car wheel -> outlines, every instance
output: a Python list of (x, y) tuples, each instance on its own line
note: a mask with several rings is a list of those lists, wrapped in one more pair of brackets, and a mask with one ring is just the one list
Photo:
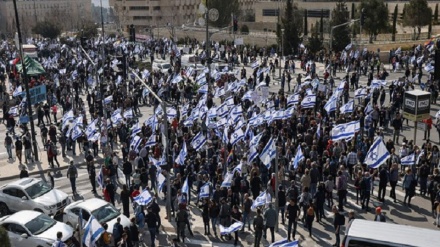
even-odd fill
[(4, 203), (0, 203), (0, 215), (1, 217), (5, 216), (9, 214), (9, 210), (6, 204)]

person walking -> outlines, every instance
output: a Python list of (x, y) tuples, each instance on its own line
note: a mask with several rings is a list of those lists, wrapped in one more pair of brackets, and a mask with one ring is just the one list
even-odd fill
[(89, 177), (89, 180), (92, 186), (92, 190), (91, 191), (96, 194), (97, 193), (96, 188), (96, 169), (93, 162), (88, 162), (87, 165), (87, 169)]
[(337, 182), (336, 180), (336, 186), (338, 194), (338, 205), (339, 211), (343, 212), (344, 210), (344, 200), (347, 193), (347, 178), (340, 169), (338, 172)]
[(395, 203), (397, 202), (396, 198), (396, 194), (395, 192), (396, 188), (399, 178), (399, 173), (398, 164), (396, 163), (394, 163), (391, 168), (389, 174), (389, 180), (391, 188), (390, 192), (390, 196), (393, 200), (394, 204)]
[(199, 206), (202, 210), (202, 217), (204, 225), (204, 235), (210, 236), (210, 232), (209, 221), (210, 221), (209, 216), (209, 212), (210, 202), (209, 198), (204, 198), (202, 204)]
[(405, 195), (403, 204), (409, 206), (407, 207), (411, 207), (411, 200), (414, 195), (415, 191), (415, 184), (417, 184), (417, 181), (411, 169), (410, 168), (406, 168), (405, 173), (402, 184), (402, 188), (404, 189), (405, 193)]
[[(300, 215), (301, 210), (297, 204), (296, 198), (290, 198), (290, 201), (288, 207), (287, 205), (286, 213), (286, 217), (288, 220), (288, 234), (287, 238), (290, 243), (291, 239), (291, 235), (292, 236), (292, 240), (295, 240), (296, 231), (297, 225), (297, 221)], [(292, 230), (292, 224), (293, 226), (293, 233)]]
[(23, 144), (20, 138), (17, 138), (15, 144), (15, 146), (16, 156), (19, 161), (20, 166), (22, 163), (22, 154)]
[(393, 136), (393, 142), (398, 145), (399, 144), (399, 140), (400, 130), (401, 132), (403, 122), (401, 117), (400, 114), (401, 113), (397, 113), (391, 124), (394, 129)]
[(106, 178), (105, 193), (107, 193), (109, 200), (112, 204), (114, 207), (115, 205), (115, 194), (116, 190), (115, 186), (112, 182), (110, 178)]
[(176, 215), (177, 234), (177, 238), (180, 242), (180, 237), (182, 240), (183, 243), (185, 239), (185, 232), (186, 220), (187, 220), (189, 216), (184, 206), (185, 205), (180, 204), (179, 206), (179, 210)]
[(13, 141), (12, 137), (8, 135), (10, 134), (8, 133), (6, 133), (5, 142), (5, 146), (8, 156), (8, 160), (9, 160), (13, 159), (12, 155)]
[(386, 201), (385, 200), (384, 198), (385, 196), (386, 189), (389, 179), (389, 173), (387, 167), (383, 166), (382, 166), (380, 171), (379, 174), (379, 183), (378, 200), (382, 202)]
[(148, 207), (148, 213), (146, 216), (145, 221), (148, 227), (150, 235), (150, 244), (149, 246), (155, 247), (155, 243), (156, 233), (158, 226), (158, 220), (156, 215), (153, 211), (151, 207)]
[(336, 206), (333, 206), (332, 210), (334, 214), (333, 227), (334, 225), (335, 232), (334, 230), (336, 242), (331, 246), (339, 247), (340, 245), (340, 233), (341, 227), (345, 225), (345, 219), (344, 215), (341, 214)]
[(72, 190), (74, 196), (77, 195), (76, 186), (76, 180), (78, 176), (78, 172), (76, 166), (74, 165), (74, 161), (70, 161), (70, 164), (67, 171), (67, 178), (69, 178)]
[(128, 219), (130, 216), (130, 211), (129, 213), (130, 203), (130, 196), (131, 194), (129, 190), (128, 189), (127, 185), (124, 184), (122, 190), (120, 194), (120, 199), (123, 206), (123, 213)]
[(260, 245), (262, 234), (264, 227), (264, 220), (261, 214), (262, 214), (261, 209), (258, 208), (257, 210), (257, 214), (254, 218), (253, 225), (255, 232), (255, 236), (254, 247), (256, 247), (260, 246)]
[(361, 201), (362, 209), (365, 209), (367, 212), (369, 209), (369, 204), (371, 192), (372, 184), (372, 179), (369, 172), (365, 172), (364, 175), (363, 179), (362, 179), (360, 187), (361, 187)]
[(309, 232), (309, 235), (311, 238), (312, 234), (312, 226), (314, 218), (315, 211), (314, 208), (313, 202), (310, 202), (306, 214), (307, 212), (306, 219), (306, 228), (307, 228)]
[(54, 247), (67, 247), (67, 246), (62, 240), (63, 236), (62, 232), (57, 232), (56, 238), (57, 237), (56, 241), (50, 246)]
[[(285, 222), (285, 209), (287, 201), (286, 200), (286, 193), (284, 190), (284, 186), (280, 185), (279, 187), (278, 196), (278, 208), (279, 212), (281, 212), (282, 223), (284, 226)], [(278, 212), (277, 215), (278, 217)]]
[(275, 226), (277, 222), (277, 217), (278, 215), (272, 204), (270, 203), (268, 208), (267, 209), (264, 213), (264, 221), (266, 222), (264, 232), (264, 236), (263, 234), (264, 239), (267, 239), (267, 230), (269, 227), (271, 234), (271, 242), (273, 243), (275, 239), (274, 236), (274, 232)]
[[(242, 215), (237, 205), (234, 205), (231, 214), (231, 222), (232, 224), (237, 222), (241, 222), (242, 220)], [(238, 244), (238, 230), (234, 232), (234, 246), (237, 246)]]

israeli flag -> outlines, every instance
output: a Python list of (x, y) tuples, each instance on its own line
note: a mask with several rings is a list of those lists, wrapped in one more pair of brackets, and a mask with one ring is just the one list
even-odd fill
[(199, 198), (209, 198), (210, 194), (210, 186), (209, 186), (210, 184), (208, 182), (203, 185), (202, 186), (200, 189)]
[(248, 158), (247, 160), (249, 164), (257, 157), (258, 157), (258, 152), (255, 146), (250, 146), (249, 149)]
[(142, 129), (139, 124), (139, 122), (138, 122), (132, 126), (132, 131), (131, 136), (135, 136), (136, 134), (141, 133)]
[(188, 77), (192, 76), (193, 72), (194, 72), (194, 68), (190, 66), (185, 70), (185, 75)]
[(224, 144), (228, 144), (229, 142), (228, 133), (228, 129), (226, 126), (224, 129), (221, 137), (222, 141)]
[(363, 98), (367, 96), (367, 89), (365, 88), (360, 88), (356, 90), (355, 93), (354, 98)]
[(386, 162), (386, 161), (390, 156), (390, 155), (381, 137), (377, 136), (374, 141), (369, 150), (366, 156), (364, 163), (368, 165), (369, 167), (373, 168), (377, 168), (381, 165)]
[(71, 136), (72, 140), (75, 141), (82, 135), (82, 131), (78, 125), (77, 125), (72, 129)]
[(260, 65), (258, 61), (255, 61), (255, 62), (251, 64), (252, 69), (255, 69), (259, 67)]
[(299, 242), (297, 241), (299, 240), (296, 240), (292, 242), (291, 242), (286, 239), (282, 239), (282, 240), (277, 241), (273, 243), (268, 247), (298, 247)]
[(149, 191), (147, 190), (145, 190), (140, 194), (134, 198), (133, 199), (138, 205), (145, 206), (151, 203), (152, 199), (153, 199)]
[(164, 175), (162, 173), (158, 173), (157, 178), (157, 185), (158, 191), (162, 191), (163, 187), (165, 184), (166, 179)]
[(426, 72), (427, 71), (429, 73), (434, 72), (434, 66), (433, 66), (429, 63), (427, 64), (426, 64), (424, 68)]
[(63, 115), (62, 121), (64, 125), (65, 121), (66, 122), (74, 119), (74, 115), (73, 110), (71, 110), (69, 111)]
[(182, 81), (183, 79), (179, 73), (178, 75), (173, 78), (171, 82), (171, 83), (176, 84)]
[(260, 159), (265, 166), (269, 169), (271, 166), (271, 161), (275, 158), (276, 154), (276, 149), (275, 142), (273, 138), (271, 138), (266, 145), (259, 156)]
[(166, 107), (167, 118), (170, 119), (176, 118), (177, 114), (177, 110), (176, 109), (172, 107), (168, 107), (167, 109)]
[(371, 88), (379, 88), (383, 86), (384, 88), (387, 84), (387, 81), (386, 80), (382, 80), (374, 79), (371, 84)]
[(254, 147), (258, 146), (259, 143), (262, 137), (264, 132), (261, 133), (257, 135), (252, 138), (249, 144), (249, 146), (254, 146)]
[(182, 116), (186, 116), (188, 114), (189, 110), (189, 104), (184, 105), (181, 109), (181, 114)]
[(365, 116), (369, 115), (372, 111), (373, 113), (373, 109), (371, 101), (370, 101), (365, 108), (364, 111)]
[(358, 121), (353, 121), (351, 122), (337, 125), (333, 128), (331, 133), (332, 137), (331, 137), (333, 141), (344, 140), (349, 140), (353, 138), (356, 132), (360, 130), (360, 122)]
[(349, 44), (345, 47), (346, 52), (347, 51), (350, 50), (352, 48), (353, 44), (351, 43)]
[(311, 108), (315, 106), (316, 100), (316, 96), (314, 95), (308, 95), (302, 100), (301, 105), (301, 107), (304, 108)]
[(225, 187), (227, 188), (231, 187), (232, 183), (232, 178), (233, 180), (234, 173), (230, 172), (228, 172), (225, 176), (225, 177), (221, 185), (221, 187)]
[(107, 97), (104, 99), (104, 104), (106, 104), (106, 105), (111, 103), (113, 100), (113, 96), (111, 95)]
[(178, 156), (175, 161), (176, 163), (180, 165), (184, 165), (185, 164), (185, 160), (188, 152), (187, 151), (186, 143), (184, 140), (183, 143), (181, 151), (180, 151)]
[(237, 144), (236, 143), (244, 138), (244, 133), (242, 129), (240, 128), (238, 129), (231, 135), (230, 142), (233, 145)]
[(287, 100), (287, 104), (288, 106), (291, 105), (295, 105), (299, 103), (299, 94), (293, 94), (295, 95), (290, 95)]
[(422, 156), (425, 155), (425, 150), (422, 150), (419, 154), (416, 161), (416, 164), (419, 164), (419, 162)]
[(206, 136), (203, 135), (202, 132), (199, 132), (193, 139), (191, 143), (191, 146), (197, 151), (201, 149), (206, 142), (207, 141)]
[(217, 116), (221, 118), (223, 118), (227, 116), (229, 112), (228, 106), (227, 106), (226, 102), (222, 104), (216, 109), (217, 112)]
[(413, 152), (413, 154), (406, 156), (401, 159), (401, 165), (414, 165), (415, 163), (415, 155)]
[(124, 110), (123, 116), (124, 118), (129, 119), (133, 118), (134, 116), (133, 111), (131, 108), (129, 109), (125, 111)]
[(144, 69), (142, 72), (142, 79), (145, 79), (149, 77), (150, 73), (147, 69)]
[(241, 175), (242, 171), (242, 163), (238, 164), (233, 170), (232, 173), (235, 174), (237, 172), (239, 172)]
[(102, 167), (101, 169), (100, 167), (99, 172), (96, 177), (96, 181), (101, 189), (103, 189), (105, 187), (104, 180), (104, 176), (102, 171)]
[(198, 89), (198, 93), (203, 94), (204, 94), (208, 93), (208, 85), (206, 84), (202, 86)]
[(264, 205), (269, 203), (271, 202), (271, 198), (270, 194), (265, 191), (261, 193), (260, 194), (255, 200), (254, 200), (252, 205), (251, 208), (253, 211), (257, 211), (257, 208)]
[(105, 230), (99, 222), (95, 219), (93, 215), (91, 215), (84, 229), (84, 234), (82, 240), (83, 244), (88, 247), (94, 247), (96, 242), (100, 239), (100, 237), (105, 231)]
[(302, 150), (300, 145), (298, 145), (297, 150), (295, 156), (293, 160), (293, 165), (294, 169), (297, 169), (299, 164), (305, 157), (303, 154)]
[(254, 92), (253, 90), (248, 90), (250, 91), (247, 91), (244, 95), (241, 100), (244, 101), (244, 100), (248, 100), (252, 101), (252, 96)]
[(113, 113), (111, 116), (111, 122), (115, 125), (117, 125), (123, 121), (123, 119), (120, 113)]
[(15, 97), (19, 96), (23, 94), (22, 86), (21, 85), (17, 87), (16, 87), (13, 93), (13, 97)]
[(80, 126), (78, 127), (83, 127), (83, 115), (80, 115), (75, 119), (74, 124)]
[(244, 225), (243, 222), (239, 221), (234, 223), (228, 227), (225, 227), (221, 225), (219, 225), (220, 231), (221, 236), (228, 235), (241, 229), (243, 226)]
[(13, 106), (15, 107), (11, 107), (8, 112), (9, 114), (15, 117), (19, 115), (19, 111), (18, 106)]
[(184, 193), (186, 193), (186, 195), (189, 195), (190, 190), (189, 192), (188, 179), (188, 178), (187, 176), (181, 188), (181, 192)]
[(145, 144), (146, 147), (151, 147), (156, 145), (156, 135), (153, 133), (149, 138)]
[(132, 146), (134, 151), (135, 150), (137, 152), (139, 146), (142, 140), (139, 136), (135, 136), (135, 138), (134, 136), (130, 144), (130, 149)]
[(354, 100), (352, 99), (344, 105), (339, 109), (341, 114), (343, 114), (352, 113), (354, 110)]
[(99, 140), (101, 138), (101, 134), (99, 132), (94, 134), (90, 137), (88, 137), (88, 139), (90, 142), (94, 142)]
[(97, 119), (93, 120), (87, 127), (85, 133), (88, 139), (89, 139), (97, 132), (96, 127), (96, 125), (98, 121)]

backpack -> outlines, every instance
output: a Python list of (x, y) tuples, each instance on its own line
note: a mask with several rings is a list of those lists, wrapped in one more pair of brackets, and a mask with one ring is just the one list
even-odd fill
[(116, 224), (118, 223), (114, 224), (113, 229), (112, 236), (113, 234), (114, 239), (118, 239), (120, 238), (122, 234), (119, 229), (119, 225), (121, 224)]
[(102, 243), (106, 245), (110, 245), (111, 243), (111, 239), (109, 233), (105, 231), (102, 235)]

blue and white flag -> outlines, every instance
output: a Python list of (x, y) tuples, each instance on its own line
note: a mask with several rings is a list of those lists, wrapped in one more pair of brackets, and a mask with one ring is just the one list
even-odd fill
[(294, 95), (290, 95), (287, 99), (287, 103), (288, 107), (290, 105), (295, 105), (299, 103), (299, 94), (292, 94)]
[(82, 128), (83, 126), (83, 115), (81, 114), (74, 120), (74, 124), (77, 125)]
[(294, 169), (297, 169), (299, 164), (305, 157), (303, 154), (302, 150), (300, 145), (298, 145), (296, 153), (292, 163)]
[(138, 136), (134, 136), (130, 144), (130, 148), (136, 151), (137, 152), (138, 152), (138, 148), (142, 140), (141, 137)]
[(180, 165), (184, 165), (185, 164), (185, 160), (188, 152), (187, 153), (186, 141), (183, 141), (183, 143), (181, 151), (180, 150), (179, 154), (176, 159), (175, 162)]
[(199, 198), (209, 198), (210, 194), (210, 184), (208, 182), (203, 185), (202, 185), (200, 189)]
[(123, 116), (124, 118), (129, 119), (133, 118), (134, 116), (133, 111), (130, 107), (130, 109), (126, 109), (128, 110), (124, 111)]
[(23, 94), (22, 86), (21, 85), (17, 87), (16, 87), (13, 93), (13, 97), (15, 97), (19, 96)]
[(226, 102), (222, 104), (215, 110), (217, 111), (217, 115), (218, 117), (223, 118), (227, 116), (229, 112), (228, 106)]
[(63, 116), (62, 120), (63, 124), (66, 122), (74, 119), (74, 115), (73, 110), (69, 110), (71, 111), (66, 112)]
[(417, 157), (416, 164), (419, 164), (419, 162), (421, 158), (425, 153), (425, 152), (424, 148), (419, 154)]
[(243, 226), (244, 225), (243, 222), (239, 221), (234, 223), (228, 227), (225, 227), (221, 225), (219, 225), (220, 231), (221, 236), (228, 235), (241, 229)]
[(340, 107), (339, 111), (340, 109), (340, 114), (344, 114), (351, 113), (354, 111), (354, 100), (352, 99), (350, 100), (346, 103), (346, 104), (341, 107)]
[(414, 165), (415, 163), (415, 155), (413, 152), (413, 154), (405, 156), (406, 157), (401, 158), (401, 165)]
[(198, 93), (203, 94), (209, 93), (208, 92), (208, 84), (206, 84), (202, 86), (198, 89)]
[(75, 141), (82, 135), (82, 131), (78, 125), (74, 125), (76, 126), (72, 129), (71, 136), (72, 140)]
[(172, 79), (171, 83), (176, 84), (182, 81), (183, 79), (179, 73), (178, 75), (177, 75)]
[(113, 100), (113, 96), (111, 95), (107, 97), (104, 99), (104, 104), (106, 104), (106, 105), (111, 103)]
[(157, 189), (158, 191), (162, 191), (164, 185), (166, 180), (165, 176), (161, 173), (158, 173), (157, 178)]
[(101, 189), (103, 189), (105, 187), (104, 180), (104, 176), (102, 171), (102, 167), (101, 169), (100, 167), (99, 172), (96, 176), (96, 181)]
[(122, 123), (123, 119), (120, 113), (113, 113), (111, 116), (111, 122), (115, 125), (119, 125), (117, 124)]
[(181, 188), (181, 192), (184, 193), (186, 193), (186, 195), (189, 195), (190, 190), (189, 192), (188, 179), (188, 178), (187, 176)]
[(232, 172), (234, 175), (237, 171), (238, 172), (241, 174), (242, 172), (242, 168), (243, 164), (242, 163), (238, 164), (233, 170)]
[(373, 109), (371, 101), (370, 101), (365, 108), (364, 111), (365, 116), (369, 115), (372, 111), (373, 113)]
[(97, 119), (93, 120), (87, 127), (85, 133), (88, 139), (89, 139), (97, 132), (96, 127), (96, 125), (98, 121)]
[(93, 215), (91, 215), (84, 229), (84, 234), (82, 240), (83, 244), (88, 247), (94, 247), (96, 242), (100, 239), (100, 237), (105, 231), (105, 230), (99, 222), (95, 219)]
[(325, 105), (324, 108), (327, 112), (328, 113), (329, 113), (336, 110), (337, 106), (337, 101), (338, 99), (336, 95), (332, 95)]
[(316, 100), (316, 95), (308, 95), (302, 100), (301, 105), (301, 107), (304, 108), (311, 108), (315, 106)]
[(269, 169), (271, 166), (271, 161), (275, 158), (276, 154), (276, 150), (275, 141), (273, 138), (271, 138), (266, 145), (259, 156), (260, 159), (265, 166)]
[(229, 140), (232, 145), (235, 145), (236, 143), (244, 138), (244, 133), (242, 129), (240, 128), (236, 130), (231, 136), (230, 140)]
[(352, 47), (353, 46), (351, 42), (350, 44), (348, 44), (345, 48), (346, 51), (349, 51)]
[(152, 199), (153, 199), (149, 191), (148, 190), (144, 190), (144, 191), (134, 198), (133, 199), (138, 205), (145, 206), (151, 203)]
[(284, 239), (277, 241), (273, 243), (268, 247), (298, 247), (298, 243), (299, 244), (298, 240), (292, 241), (293, 242), (286, 240), (288, 239)]
[(358, 121), (353, 121), (351, 122), (337, 125), (332, 129), (331, 134), (331, 138), (333, 141), (344, 140), (348, 140), (354, 137), (355, 133), (360, 129), (360, 122)]
[(153, 133), (149, 138), (145, 144), (146, 147), (151, 147), (156, 145), (156, 135)]
[(167, 108), (166, 109), (167, 118), (169, 119), (172, 119), (177, 117), (177, 111), (176, 109), (172, 107), (169, 107)]
[(258, 206), (259, 207), (270, 203), (272, 199), (271, 198), (270, 194), (265, 191), (262, 191), (259, 196), (254, 200), (252, 205), (251, 208), (253, 211), (257, 211)]
[(193, 139), (191, 143), (191, 145), (196, 151), (200, 150), (207, 141), (206, 135), (205, 137), (202, 132), (199, 132)]
[(390, 155), (381, 137), (377, 136), (366, 155), (366, 157), (364, 163), (368, 165), (369, 167), (373, 168), (377, 168), (381, 165), (386, 162), (386, 161), (390, 156)]
[(139, 122), (138, 122), (132, 126), (132, 130), (131, 135), (132, 137), (139, 133), (141, 133), (142, 129), (139, 124)]
[(8, 112), (9, 114), (15, 117), (19, 115), (19, 111), (18, 106), (13, 106), (15, 107), (11, 107)]
[(367, 96), (367, 89), (365, 88), (360, 88), (355, 91), (354, 98), (363, 98)]
[(261, 133), (257, 135), (252, 138), (249, 144), (249, 146), (252, 146), (257, 147), (262, 137), (264, 132), (261, 132)]
[(252, 69), (255, 69), (259, 67), (260, 65), (258, 61), (255, 61), (255, 62), (251, 64)]
[(230, 172), (227, 172), (225, 176), (223, 181), (222, 182), (221, 187), (225, 187), (227, 188), (231, 187), (232, 183), (232, 178), (233, 180), (234, 173)]

